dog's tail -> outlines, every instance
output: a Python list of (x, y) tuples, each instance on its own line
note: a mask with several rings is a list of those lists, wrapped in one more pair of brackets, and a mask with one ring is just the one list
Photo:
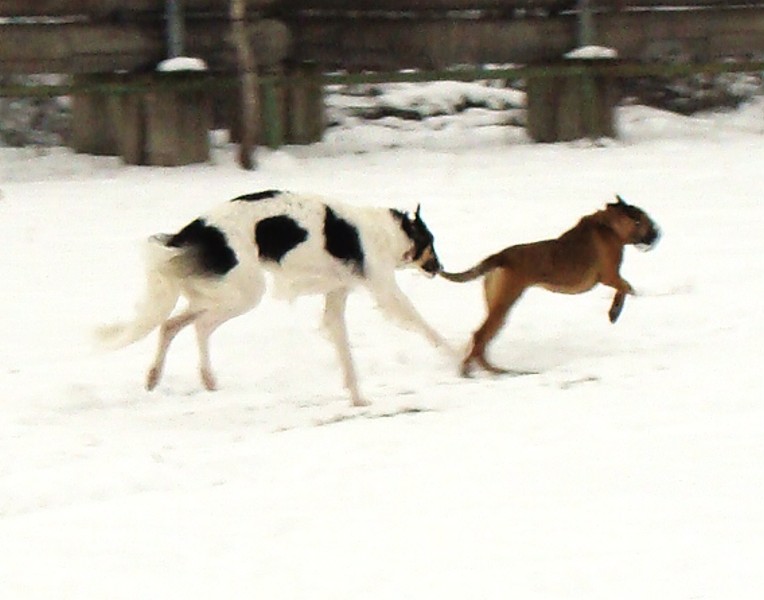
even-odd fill
[(465, 271), (453, 273), (453, 272), (440, 271), (439, 275), (450, 281), (457, 282), (465, 282), (474, 280), (500, 265), (501, 260), (498, 254), (488, 257), (473, 267)]
[(130, 321), (119, 322), (102, 326), (96, 329), (95, 336), (99, 346), (106, 349), (118, 349), (143, 339), (169, 317), (176, 305), (181, 293), (181, 273), (179, 267), (183, 262), (184, 249), (166, 246), (168, 236), (156, 235), (148, 239), (145, 253), (146, 267), (146, 289), (143, 299), (137, 304), (134, 318)]

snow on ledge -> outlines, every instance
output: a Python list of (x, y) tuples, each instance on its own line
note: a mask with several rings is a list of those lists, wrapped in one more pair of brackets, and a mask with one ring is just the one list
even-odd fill
[(563, 58), (570, 59), (584, 59), (588, 60), (599, 59), (614, 59), (618, 57), (618, 53), (616, 49), (599, 46), (590, 45), (577, 48), (565, 54)]
[(191, 71), (207, 71), (207, 65), (204, 60), (198, 58), (184, 57), (177, 57), (162, 61), (157, 65), (156, 70), (162, 72)]

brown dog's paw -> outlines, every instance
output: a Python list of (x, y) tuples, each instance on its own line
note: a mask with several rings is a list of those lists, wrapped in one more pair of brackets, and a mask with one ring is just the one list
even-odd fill
[(622, 311), (624, 305), (625, 299), (625, 292), (617, 292), (614, 297), (610, 308), (608, 313), (609, 319), (611, 323), (615, 323), (619, 317)]

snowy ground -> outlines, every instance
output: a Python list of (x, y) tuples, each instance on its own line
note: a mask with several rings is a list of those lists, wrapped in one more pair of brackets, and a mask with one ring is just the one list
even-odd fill
[[(764, 274), (764, 103), (731, 114), (682, 118), (637, 106), (620, 110), (621, 139), (600, 144), (532, 145), (517, 128), (496, 126), (478, 109), (452, 119), (393, 128), (390, 121), (339, 127), (321, 145), (261, 153), (258, 172), (237, 170), (230, 147), (216, 150), (214, 164), (174, 169), (124, 167), (112, 159), (0, 149), (0, 308), (0, 596), (11, 599), (375, 599), (578, 598), (741, 599), (761, 597), (764, 547), (764, 410), (761, 380)], [(665, 234), (653, 253), (627, 251), (623, 273), (641, 294), (628, 300), (617, 326), (606, 319), (611, 293), (603, 287), (574, 298), (533, 291), (525, 296), (490, 352), (498, 364), (540, 372), (532, 376), (459, 378), (455, 361), (384, 320), (363, 293), (351, 298), (349, 325), (363, 390), (374, 406), (351, 409), (330, 346), (318, 331), (320, 300), (306, 297), (291, 305), (272, 300), (220, 330), (213, 341), (213, 361), (222, 389), (214, 394), (199, 390), (193, 337), (183, 333), (170, 354), (166, 379), (154, 394), (141, 389), (154, 339), (109, 355), (92, 351), (88, 335), (94, 325), (128, 314), (141, 289), (140, 242), (151, 233), (176, 229), (212, 204), (241, 193), (272, 187), (320, 193), (353, 202), (412, 208), (420, 201), (445, 266), (459, 270), (504, 245), (554, 236), (619, 194), (652, 214)], [(399, 279), (422, 313), (459, 348), (483, 315), (479, 283), (455, 284), (403, 272)]]

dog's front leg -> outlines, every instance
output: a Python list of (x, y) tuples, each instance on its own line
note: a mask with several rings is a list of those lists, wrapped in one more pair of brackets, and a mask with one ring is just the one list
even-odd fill
[(609, 319), (611, 323), (615, 323), (620, 315), (624, 305), (625, 299), (625, 292), (617, 291), (614, 296), (611, 306), (608, 313)]
[(366, 406), (371, 404), (361, 397), (358, 387), (357, 378), (351, 355), (344, 314), (348, 292), (344, 289), (329, 292), (325, 297), (325, 306), (323, 320), (323, 324), (334, 346), (339, 357), (346, 387), (351, 395), (351, 401), (354, 406)]
[(436, 347), (444, 349), (453, 356), (457, 356), (457, 353), (439, 333), (428, 324), (416, 309), (409, 299), (400, 289), (394, 281), (389, 281), (385, 286), (370, 288), (379, 306), (389, 317), (403, 327), (417, 332), (422, 335)]
[(630, 283), (621, 276), (620, 271), (622, 252), (620, 248), (616, 254), (605, 252), (601, 257), (602, 269), (600, 280), (602, 284), (613, 288), (616, 292), (610, 308), (608, 312), (609, 319), (611, 323), (615, 323), (619, 317), (624, 305), (626, 294), (634, 294), (634, 290)]
[(623, 308), (625, 301), (626, 294), (634, 295), (635, 293), (631, 285), (625, 280), (619, 278), (619, 283), (610, 308), (608, 314), (610, 322), (615, 323), (619, 317)]

